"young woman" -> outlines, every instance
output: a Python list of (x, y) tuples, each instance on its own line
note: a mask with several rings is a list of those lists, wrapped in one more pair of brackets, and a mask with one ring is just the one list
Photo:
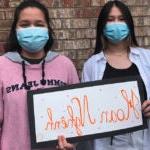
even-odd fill
[(150, 120), (149, 122), (150, 114), (150, 102), (148, 99), (150, 96), (150, 81), (149, 77), (150, 67), (150, 51), (143, 48), (138, 47), (138, 44), (135, 36), (133, 20), (130, 12), (127, 6), (120, 1), (114, 0), (115, 1), (110, 1), (105, 4), (100, 13), (98, 20), (97, 29), (96, 46), (95, 51), (92, 57), (88, 59), (84, 65), (82, 78), (83, 82), (99, 80), (105, 80), (103, 79), (122, 77), (134, 76), (138, 76), (142, 79), (144, 87), (145, 101), (142, 106), (143, 112), (146, 117), (147, 117), (148, 121), (148, 129), (143, 130), (127, 134), (125, 134), (108, 138), (98, 139), (94, 140), (93, 145), (94, 145), (93, 150), (107, 150), (111, 149), (116, 150), (149, 150), (150, 146)]
[[(40, 88), (45, 88), (49, 87), (62, 86), (79, 82), (76, 70), (72, 62), (67, 58), (54, 52), (50, 51), (53, 44), (53, 33), (51, 27), (49, 23), (49, 18), (48, 11), (43, 5), (38, 2), (32, 0), (30, 1), (22, 2), (16, 9), (14, 16), (14, 20), (11, 28), (10, 35), (8, 41), (8, 46), (7, 53), (0, 57), (0, 150), (31, 150), (29, 128), (28, 116), (27, 107), (27, 91)], [(73, 145), (69, 144), (63, 136), (58, 136), (58, 146), (52, 148), (48, 148), (48, 150), (53, 150), (58, 149), (62, 150), (73, 149)]]

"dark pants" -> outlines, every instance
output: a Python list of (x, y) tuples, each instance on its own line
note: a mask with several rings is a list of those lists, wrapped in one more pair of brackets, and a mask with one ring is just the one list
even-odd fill
[(93, 150), (92, 146), (92, 142), (90, 141), (86, 141), (78, 143), (77, 148), (77, 150)]

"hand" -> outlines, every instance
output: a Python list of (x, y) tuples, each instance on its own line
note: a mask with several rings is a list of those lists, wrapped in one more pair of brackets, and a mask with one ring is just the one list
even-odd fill
[(56, 149), (61, 150), (73, 150), (74, 149), (74, 145), (67, 142), (66, 138), (63, 136), (58, 136), (58, 146), (57, 144)]
[(145, 100), (143, 104), (142, 105), (142, 109), (145, 117), (146, 117), (150, 118), (150, 100)]

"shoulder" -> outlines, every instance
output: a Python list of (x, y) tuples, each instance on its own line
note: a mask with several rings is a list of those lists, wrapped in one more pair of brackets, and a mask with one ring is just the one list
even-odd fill
[[(56, 56), (52, 61), (53, 65), (61, 67), (63, 67), (64, 69), (68, 69), (75, 68), (74, 64), (71, 59), (64, 55), (60, 54)], [(51, 65), (51, 62), (50, 63)]]
[(138, 56), (140, 61), (143, 65), (150, 66), (150, 49), (142, 48), (143, 47), (138, 47), (136, 48), (131, 48), (131, 53), (134, 53)]
[(58, 62), (62, 64), (69, 65), (73, 64), (72, 60), (68, 57), (64, 55), (59, 55), (56, 59)]
[(66, 56), (53, 51), (49, 51), (45, 59), (47, 63), (52, 64), (50, 63), (61, 65), (65, 65), (63, 64), (68, 65), (72, 64), (72, 61)]
[(6, 54), (0, 56), (0, 66), (2, 63), (2, 65), (8, 61), (8, 60), (5, 55)]
[(140, 55), (150, 55), (150, 49), (148, 49), (140, 47), (138, 47), (132, 48), (134, 47), (131, 48), (132, 52), (135, 52)]
[(134, 52), (138, 54), (142, 60), (143, 60), (147, 63), (150, 64), (150, 49), (142, 48), (143, 47), (139, 47), (135, 48), (131, 48), (132, 52)]
[(8, 71), (7, 70), (12, 66), (12, 64), (10, 60), (8, 59), (7, 58), (5, 55), (6, 54), (0, 56), (0, 75), (1, 77), (1, 73), (6, 71), (7, 73)]
[(103, 57), (103, 53), (101, 52), (102, 53), (95, 54), (90, 57), (86, 62), (85, 60), (84, 67), (92, 67), (92, 66), (97, 64), (101, 59)]

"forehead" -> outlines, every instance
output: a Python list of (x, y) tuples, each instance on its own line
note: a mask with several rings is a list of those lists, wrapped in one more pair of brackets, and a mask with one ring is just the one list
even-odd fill
[(20, 20), (34, 20), (39, 19), (37, 20), (41, 19), (39, 20), (45, 20), (45, 17), (43, 13), (40, 9), (33, 7), (29, 7), (24, 9), (20, 12), (19, 19)]
[(122, 16), (123, 15), (119, 8), (115, 6), (113, 6), (110, 11), (109, 16)]

